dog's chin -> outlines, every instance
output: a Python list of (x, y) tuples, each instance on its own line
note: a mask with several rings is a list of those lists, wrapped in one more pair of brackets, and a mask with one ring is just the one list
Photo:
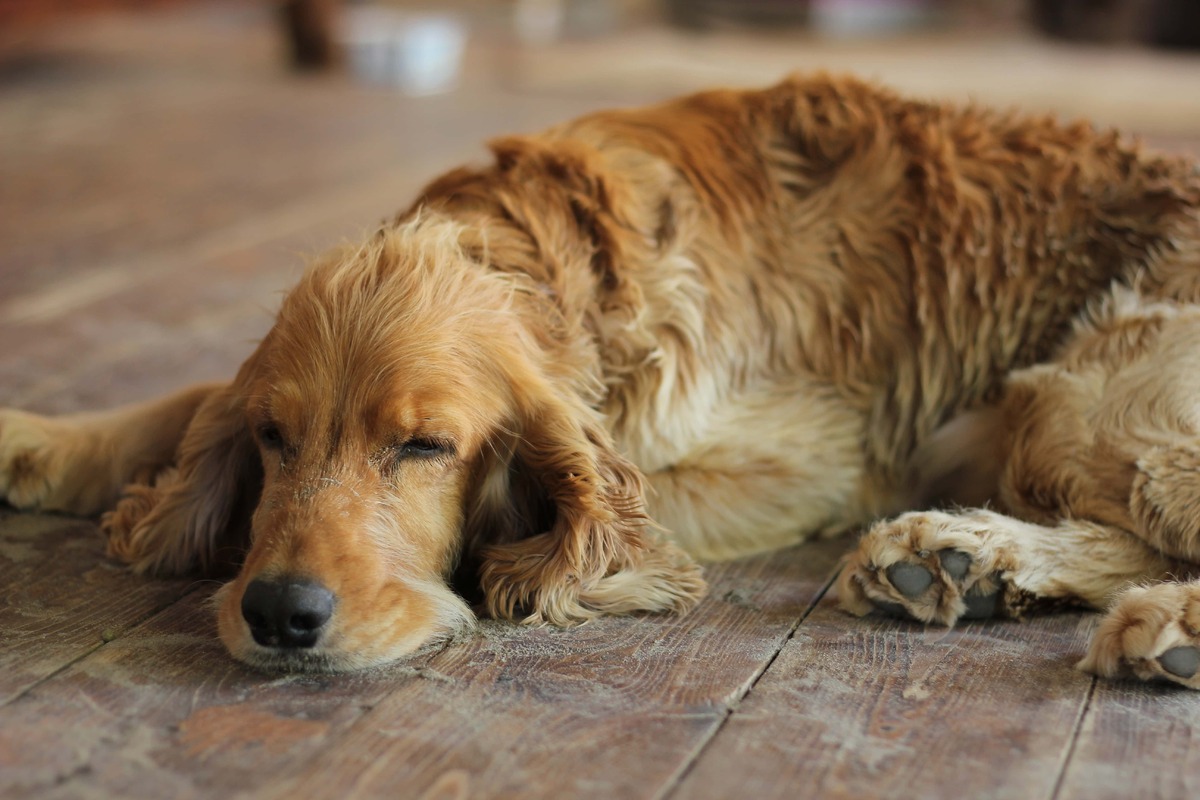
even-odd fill
[(372, 666), (368, 664), (355, 665), (348, 663), (348, 659), (320, 650), (280, 650), (256, 647), (245, 649), (240, 652), (231, 651), (231, 655), (237, 660), (257, 671), (272, 675), (299, 674), (330, 674), (356, 671)]
[(234, 659), (259, 672), (275, 676), (295, 674), (328, 674), (349, 673), (386, 668), (393, 665), (401, 664), (409, 658), (428, 654), (455, 639), (455, 633), (432, 637), (417, 646), (399, 646), (386, 652), (365, 653), (359, 652), (352, 653), (317, 647), (309, 649), (282, 649), (259, 646), (251, 640), (249, 644), (237, 648), (226, 647)]
[(445, 642), (445, 637), (413, 637), (405, 641), (391, 643), (384, 647), (364, 647), (340, 648), (336, 640), (330, 643), (320, 643), (310, 648), (278, 648), (259, 645), (247, 632), (244, 636), (222, 637), (227, 650), (233, 658), (257, 671), (274, 675), (299, 674), (331, 674), (356, 672), (384, 667), (425, 650), (432, 644)]
[(456, 631), (422, 632), (382, 646), (339, 647), (341, 637), (335, 636), (332, 642), (319, 644), (310, 648), (278, 648), (259, 645), (246, 630), (237, 630), (233, 632), (222, 632), (221, 640), (233, 658), (257, 671), (271, 675), (348, 673), (381, 668), (443, 645), (455, 637)]
[(234, 659), (260, 672), (277, 675), (286, 674), (327, 674), (355, 672), (383, 667), (425, 650), (435, 642), (444, 642), (446, 637), (429, 637), (397, 643), (392, 647), (363, 649), (357, 648), (343, 650), (335, 646), (318, 645), (311, 648), (277, 648), (259, 645), (248, 634), (240, 637), (232, 637), (233, 641), (223, 637), (226, 648)]

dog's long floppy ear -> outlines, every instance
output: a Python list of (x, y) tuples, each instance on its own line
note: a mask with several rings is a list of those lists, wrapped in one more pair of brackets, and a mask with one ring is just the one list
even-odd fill
[(488, 610), (495, 616), (512, 619), (523, 613), (526, 622), (565, 625), (581, 622), (601, 614), (639, 611), (684, 611), (692, 607), (707, 591), (698, 566), (681, 550), (667, 540), (646, 513), (644, 478), (638, 470), (616, 451), (596, 412), (572, 391), (555, 392), (552, 382), (542, 376), (524, 375), (518, 383), (521, 424), (512, 469), (520, 473), (514, 481), (535, 480), (554, 507), (549, 530), (506, 544), (486, 548), (480, 572)]
[(110, 555), (130, 564), (138, 572), (171, 575), (193, 571), (224, 571), (237, 564), (248, 542), (251, 515), (262, 488), (262, 464), (246, 418), (247, 388), (260, 356), (261, 348), (243, 366), (232, 384), (212, 393), (198, 409), (181, 441), (175, 466), (162, 471), (151, 485), (127, 487), (124, 499), (102, 521)]

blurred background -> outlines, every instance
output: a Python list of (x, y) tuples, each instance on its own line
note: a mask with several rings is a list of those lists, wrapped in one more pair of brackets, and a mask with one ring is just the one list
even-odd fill
[(711, 85), (764, 85), (793, 70), (844, 70), (882, 81), (913, 95), (1086, 117), (1142, 136), (1149, 146), (1200, 155), (1200, 7), (1198, 0), (450, 0), (439, 2), (321, 0), (0, 0), (0, 342), (0, 403), (56, 410), (128, 400), (194, 380), (228, 375), (270, 323), (270, 312), (309, 254), (343, 237), (353, 237), (408, 203), (421, 184), (453, 164), (482, 157), (486, 137), (538, 128), (591, 109), (651, 101)]

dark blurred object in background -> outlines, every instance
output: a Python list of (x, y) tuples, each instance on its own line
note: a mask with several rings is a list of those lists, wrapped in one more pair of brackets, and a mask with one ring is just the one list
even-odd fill
[(876, 35), (924, 27), (937, 19), (940, 8), (947, 0), (665, 0), (669, 19), (684, 28), (703, 29), (723, 23), (739, 24), (761, 28), (772, 28), (808, 26), (818, 33), (836, 36)]
[(281, 7), (283, 22), (289, 46), (292, 65), (300, 69), (322, 69), (334, 65), (338, 60), (338, 47), (336, 41), (337, 18), (341, 3), (337, 0), (284, 0)]
[[(340, 9), (345, 0), (262, 0), (261, 5), (275, 4), (279, 6), (282, 32), (286, 40), (290, 62), (294, 67), (305, 70), (322, 69), (334, 66), (339, 61), (336, 34)], [(52, 0), (0, 0), (0, 49), (15, 37), (71, 19), (105, 12), (163, 8), (188, 5), (188, 0)], [(196, 6), (210, 0), (190, 0)]]
[(868, 36), (916, 30), (949, 22), (968, 14), (996, 19), (1027, 9), (1028, 17), (1039, 30), (1053, 37), (1073, 41), (1109, 43), (1143, 43), (1166, 47), (1200, 49), (1200, 0), (1030, 0), (1027, 5), (990, 0), (661, 0), (667, 19), (679, 27), (698, 30), (727, 25), (751, 27), (759, 29), (805, 27), (818, 34), (839, 37)]
[(722, 21), (730, 21), (756, 25), (780, 25), (797, 26), (807, 24), (809, 12), (809, 0), (664, 0), (668, 19), (681, 27), (693, 29), (704, 29)]
[(1192, 49), (1200, 48), (1200, 3), (1195, 0), (1032, 0), (1033, 20), (1042, 31), (1052, 36), (1070, 40), (1094, 42), (1142, 42), (1166, 47)]

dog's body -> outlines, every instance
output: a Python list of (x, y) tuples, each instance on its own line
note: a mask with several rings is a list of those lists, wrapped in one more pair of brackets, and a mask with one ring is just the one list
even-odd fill
[[(941, 479), (923, 465), (945, 463), (955, 416), (998, 397), (1007, 374), (1051, 357), (1085, 306), (1122, 282), (1157, 300), (1188, 304), (1200, 294), (1200, 177), (1187, 161), (1153, 157), (1090, 127), (907, 101), (863, 83), (822, 78), (792, 80), (760, 92), (710, 92), (648, 109), (595, 114), (535, 136), (496, 142), (494, 165), (451, 172), (428, 187), (412, 209), (362, 247), (340, 249), (315, 264), (285, 302), (275, 326), (230, 386), (200, 388), (148, 407), (79, 420), (53, 421), (9, 411), (0, 421), (0, 489), (14, 505), (93, 513), (111, 505), (125, 482), (138, 483), (106, 521), (111, 551), (141, 569), (176, 571), (219, 561), (223, 547), (250, 551), (221, 608), (222, 637), (237, 657), (266, 666), (348, 668), (395, 658), (470, 616), (443, 582), (461, 554), (476, 562), (491, 613), (566, 624), (601, 613), (688, 608), (704, 591), (692, 558), (724, 558), (841, 530), (924, 504)], [(272, 620), (283, 606), (304, 623), (298, 632)]]

